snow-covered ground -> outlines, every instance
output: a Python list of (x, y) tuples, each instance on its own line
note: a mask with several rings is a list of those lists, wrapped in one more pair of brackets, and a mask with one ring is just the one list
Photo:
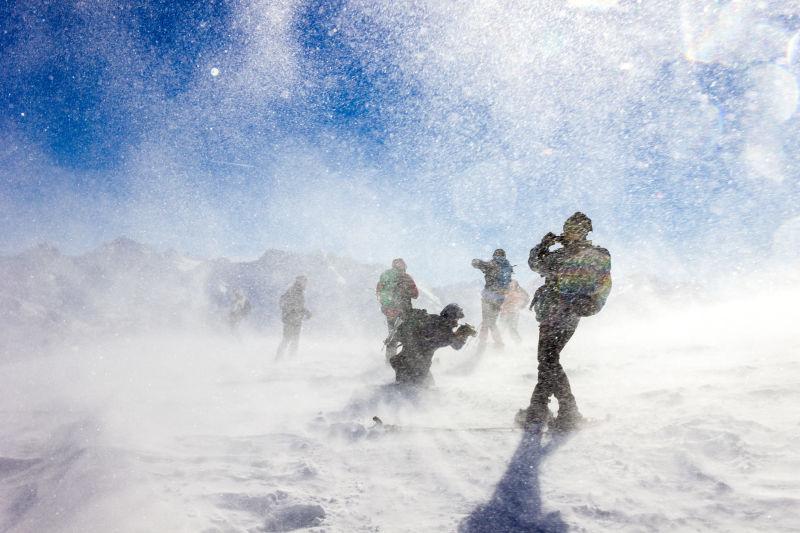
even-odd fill
[[(296, 360), (272, 361), (277, 339), (253, 336), (181, 335), (120, 338), (65, 346), (51, 356), (15, 360), (0, 366), (0, 532), (250, 531), (414, 531), (797, 531), (800, 526), (800, 367), (800, 341), (790, 309), (776, 304), (800, 298), (797, 289), (787, 289), (775, 297), (757, 296), (698, 304), (676, 302), (665, 308), (632, 308), (611, 302), (601, 315), (585, 320), (562, 356), (582, 411), (592, 422), (582, 430), (565, 438), (535, 437), (510, 428), (516, 409), (525, 406), (535, 381), (535, 328), (527, 317), (523, 345), (489, 354), (472, 366), (469, 351), (440, 350), (434, 367), (436, 388), (413, 396), (396, 391), (377, 342), (305, 342)], [(407, 428), (401, 432), (364, 432), (374, 415)], [(484, 431), (450, 428), (499, 428)]]

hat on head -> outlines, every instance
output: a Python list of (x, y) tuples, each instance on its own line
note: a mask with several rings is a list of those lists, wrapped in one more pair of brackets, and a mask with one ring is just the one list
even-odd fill
[(454, 319), (458, 320), (464, 317), (463, 309), (459, 305), (454, 303), (450, 303), (444, 307), (440, 313), (440, 316), (449, 319)]
[(587, 234), (592, 231), (592, 221), (588, 216), (581, 212), (576, 212), (566, 220), (563, 227), (565, 233), (571, 230)]

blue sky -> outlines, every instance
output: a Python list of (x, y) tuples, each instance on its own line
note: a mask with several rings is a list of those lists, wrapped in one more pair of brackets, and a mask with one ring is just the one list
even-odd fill
[[(202, 255), (257, 256), (267, 247), (329, 251), (384, 262), (396, 255), (419, 258), (420, 267), (438, 277), (462, 261), (501, 246), (514, 250), (519, 263), (535, 240), (578, 208), (594, 216), (597, 240), (640, 257), (672, 257), (666, 264), (700, 261), (710, 250), (725, 255), (771, 255), (775, 230), (795, 227), (798, 214), (798, 153), (796, 15), (780, 1), (758, 9), (730, 3), (685, 1), (681, 9), (622, 1), (607, 9), (550, 2), (441, 5), (434, 2), (369, 3), (352, 1), (252, 2), (237, 1), (57, 2), (34, 0), (0, 6), (0, 164), (1, 250), (10, 254), (46, 240), (74, 254), (122, 234), (141, 241)], [(736, 27), (724, 24), (732, 15), (742, 22)]]

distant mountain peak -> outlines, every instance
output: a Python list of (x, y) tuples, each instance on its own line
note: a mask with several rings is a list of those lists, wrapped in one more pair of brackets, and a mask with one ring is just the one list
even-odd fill
[(49, 243), (39, 243), (39, 244), (25, 252), (23, 252), (22, 256), (41, 258), (55, 258), (60, 256), (61, 254), (59, 249), (53, 245)]
[(274, 260), (278, 258), (285, 258), (288, 256), (292, 255), (292, 253), (287, 251), (271, 248), (266, 250), (259, 258), (256, 262), (269, 262)]
[(152, 255), (156, 254), (155, 250), (146, 245), (125, 236), (121, 236), (100, 246), (97, 251), (102, 252), (118, 254)]
[(120, 236), (115, 239), (109, 243), (107, 243), (107, 246), (122, 247), (145, 248), (146, 246), (126, 236)]

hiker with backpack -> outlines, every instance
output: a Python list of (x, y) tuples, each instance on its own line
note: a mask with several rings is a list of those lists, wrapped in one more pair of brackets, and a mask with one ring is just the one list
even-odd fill
[(294, 282), (280, 298), (279, 302), (280, 306), (283, 325), (283, 336), (278, 348), (276, 356), (276, 360), (280, 359), (288, 346), (290, 355), (295, 356), (298, 350), (299, 340), (303, 320), (311, 318), (311, 313), (305, 306), (305, 290), (307, 283), (307, 279), (305, 275), (301, 275), (296, 277)]
[(229, 312), (228, 319), (229, 324), (232, 331), (236, 332), (240, 323), (251, 313), (251, 305), (245, 294), (239, 287), (233, 290), (233, 301)]
[[(560, 363), (560, 353), (574, 333), (581, 318), (596, 314), (603, 307), (611, 289), (610, 254), (606, 249), (594, 245), (586, 237), (592, 230), (592, 223), (588, 216), (577, 211), (564, 222), (562, 235), (546, 234), (539, 244), (530, 251), (528, 263), (531, 269), (545, 278), (545, 282), (535, 293), (531, 306), (535, 311), (539, 327), (538, 356), (538, 380), (533, 392), (528, 408), (518, 413), (517, 422), (527, 428), (541, 427), (550, 417), (548, 406), (550, 396), (554, 395), (558, 401), (558, 416), (548, 426), (555, 430), (569, 430), (579, 424), (582, 418), (571, 390), (569, 381)], [(561, 244), (561, 248), (550, 250), (555, 244)]]
[(385, 342), (386, 349), (385, 353), (387, 363), (397, 352), (398, 345), (396, 340), (393, 340), (393, 333), (413, 307), (411, 300), (418, 298), (419, 292), (413, 279), (406, 271), (407, 266), (402, 258), (397, 258), (392, 261), (391, 268), (382, 273), (376, 287), (376, 297), (382, 312), (386, 317), (389, 335)]
[(408, 311), (390, 339), (400, 344), (402, 349), (390, 358), (390, 364), (396, 373), (396, 383), (420, 386), (429, 386), (434, 383), (430, 370), (434, 353), (437, 349), (448, 346), (458, 350), (462, 348), (469, 337), (476, 334), (475, 329), (468, 324), (458, 325), (459, 320), (464, 317), (463, 311), (458, 304), (447, 304), (438, 315), (428, 313), (423, 309), (412, 309)]
[(479, 259), (472, 259), (471, 266), (483, 272), (485, 279), (485, 286), (481, 294), (482, 321), (480, 325), (478, 339), (477, 354), (482, 354), (486, 347), (489, 331), (491, 330), (495, 345), (501, 349), (504, 345), (497, 323), (499, 313), (505, 299), (505, 295), (512, 278), (513, 268), (506, 258), (505, 250), (501, 249), (496, 249), (493, 254), (492, 259), (488, 261), (483, 261)]

